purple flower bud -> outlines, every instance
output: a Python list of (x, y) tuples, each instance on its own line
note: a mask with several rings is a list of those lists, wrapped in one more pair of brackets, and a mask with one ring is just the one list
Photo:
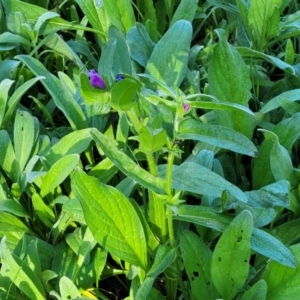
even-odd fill
[(189, 110), (190, 106), (188, 103), (184, 103), (183, 107), (185, 112), (185, 113)]
[(115, 78), (115, 81), (118, 82), (123, 79), (124, 79), (124, 76), (121, 74), (117, 74)]
[(89, 73), (90, 81), (91, 85), (95, 88), (105, 89), (106, 88), (105, 83), (102, 77), (94, 70), (90, 70)]

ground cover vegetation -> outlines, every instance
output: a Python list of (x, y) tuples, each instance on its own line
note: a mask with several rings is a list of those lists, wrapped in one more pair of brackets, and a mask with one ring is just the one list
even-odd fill
[(49, 299), (226, 299), (257, 300), (298, 299), (300, 294), (300, 196), (299, 192), (300, 78), (300, 6), (296, 0), (180, 0), (56, 0), (0, 0), (0, 239), (0, 299)]

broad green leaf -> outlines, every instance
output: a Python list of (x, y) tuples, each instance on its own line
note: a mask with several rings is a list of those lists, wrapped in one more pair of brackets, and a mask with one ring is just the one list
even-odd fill
[(300, 89), (296, 89), (285, 92), (284, 92), (270, 100), (268, 102), (260, 111), (261, 113), (265, 114), (280, 107), (280, 102), (278, 101), (282, 98), (285, 98), (291, 101), (296, 101), (300, 100)]
[(151, 255), (153, 255), (159, 245), (159, 243), (158, 239), (154, 236), (154, 232), (151, 230), (148, 222), (145, 215), (144, 214), (144, 210), (143, 212), (140, 206), (139, 206), (135, 200), (131, 200), (130, 198), (130, 201), (139, 217), (142, 223), (145, 234), (147, 241), (147, 247)]
[(273, 146), (274, 142), (270, 140), (264, 140), (258, 149), (258, 156), (253, 160), (252, 177), (252, 187), (254, 190), (258, 190), (262, 187), (275, 182), (275, 181), (271, 168), (270, 156)]
[(60, 159), (54, 163), (43, 179), (40, 193), (42, 197), (46, 196), (48, 193), (52, 191), (67, 178), (78, 163), (80, 158), (78, 154), (69, 154)]
[(71, 299), (80, 298), (81, 296), (81, 294), (72, 280), (65, 276), (64, 276), (60, 278), (59, 284), (59, 288), (62, 299)]
[(229, 216), (217, 212), (211, 207), (200, 206), (188, 205), (179, 205), (181, 206), (172, 207), (173, 213), (173, 219), (183, 221), (200, 225), (206, 227), (211, 228), (220, 232), (223, 232), (231, 221), (233, 219)]
[(266, 281), (268, 288), (267, 300), (288, 299), (296, 299), (299, 297), (300, 289), (300, 274), (299, 270), (300, 258), (300, 244), (296, 245), (290, 247), (290, 248), (296, 259), (297, 263), (297, 268), (291, 268), (287, 266), (284, 266), (274, 261), (269, 262), (265, 271), (261, 278)]
[(130, 54), (132, 58), (138, 62), (141, 66), (146, 67), (148, 61), (151, 55), (155, 45), (149, 36), (144, 26), (140, 23), (136, 23), (135, 27), (131, 28), (128, 33), (126, 37), (126, 40), (128, 44), (130, 50)]
[(281, 145), (280, 145), (278, 136), (274, 133), (269, 131), (263, 130), (262, 130), (264, 135), (267, 140), (269, 140), (273, 141), (273, 146), (270, 153), (270, 164), (271, 170), (276, 181), (283, 180), (283, 179), (288, 180), (290, 180), (293, 170), (293, 165), (291, 159), (287, 150)]
[(32, 196), (32, 202), (35, 213), (37, 214), (39, 218), (48, 228), (52, 228), (55, 221), (55, 217), (54, 213), (44, 202), (40, 196), (36, 193), (35, 192)]
[(5, 199), (0, 201), (0, 211), (2, 211), (10, 213), (19, 217), (22, 217), (29, 218), (29, 214), (28, 213), (22, 205), (18, 202), (12, 199)]
[(142, 152), (152, 155), (153, 153), (162, 149), (162, 148), (166, 143), (167, 139), (167, 135), (165, 130), (161, 128), (151, 131), (150, 130), (147, 126), (143, 126), (139, 133), (139, 141), (140, 145), (139, 146)]
[(126, 111), (130, 109), (134, 104), (134, 97), (138, 91), (141, 87), (141, 83), (137, 80), (129, 79), (130, 78), (125, 78), (114, 84), (111, 91), (111, 100), (110, 105), (116, 110)]
[(160, 178), (155, 177), (134, 162), (124, 153), (117, 148), (112, 141), (108, 139), (105, 135), (94, 129), (92, 129), (91, 134), (96, 142), (101, 148), (107, 157), (126, 175), (134, 180), (142, 186), (161, 194), (164, 194), (165, 187), (166, 185), (165, 181)]
[(268, 41), (279, 33), (279, 27), (280, 17), (279, 8), (281, 4), (282, 0), (266, 0), (262, 1), (258, 0), (251, 0), (249, 12), (248, 17), (249, 24), (253, 31), (253, 38), (254, 38), (253, 42), (257, 49), (263, 52), (265, 49)]
[(280, 122), (273, 128), (273, 132), (278, 136), (280, 144), (281, 145), (290, 152), (292, 151), (292, 148), (295, 143), (299, 138), (300, 134), (299, 128), (300, 124), (300, 113), (295, 113), (291, 118), (285, 119)]
[(183, 19), (191, 22), (194, 20), (195, 14), (197, 10), (198, 6), (198, 1), (196, 0), (181, 0), (173, 16), (169, 26), (170, 27), (175, 23), (178, 21)]
[(251, 239), (251, 248), (261, 254), (285, 266), (292, 268), (296, 268), (297, 262), (293, 254), (290, 249), (286, 247), (283, 243), (272, 235), (260, 229), (254, 228)]
[[(210, 207), (206, 207), (190, 205), (181, 205), (173, 208), (173, 219), (183, 221), (200, 225), (206, 227), (214, 229), (218, 231), (223, 232), (226, 228), (232, 219), (230, 216), (221, 214), (214, 211), (214, 209)], [(261, 254), (278, 262), (282, 264), (293, 268), (297, 265), (294, 257), (290, 250), (279, 240), (272, 235), (260, 229), (254, 228), (251, 239), (251, 248)]]
[(87, 0), (76, 0), (76, 2), (80, 7), (80, 8), (84, 14), (88, 19), (93, 28), (99, 31), (104, 33), (106, 37), (110, 23), (108, 16), (105, 9), (104, 10), (103, 2), (101, 1)]
[(88, 175), (96, 177), (103, 183), (108, 183), (118, 171), (118, 168), (114, 165), (112, 161), (107, 158), (105, 158), (94, 167), (90, 170), (89, 169)]
[(47, 23), (47, 21), (57, 17), (59, 17), (59, 15), (55, 12), (47, 11), (40, 15), (33, 27), (33, 31), (35, 31), (35, 34), (38, 35), (41, 27)]
[(116, 50), (117, 41), (115, 38), (111, 38), (103, 47), (101, 54), (101, 55), (98, 66), (98, 71), (101, 75), (107, 82), (110, 87), (116, 79), (113, 76), (114, 58), (114, 54)]
[(34, 85), (37, 81), (46, 78), (42, 76), (38, 76), (36, 77), (31, 79), (27, 81), (15, 90), (14, 92), (9, 99), (7, 104), (7, 108), (3, 121), (1, 125), (3, 128), (7, 128), (11, 118), (13, 114), (18, 103), (25, 92)]
[(9, 213), (0, 211), (0, 238), (4, 237), (5, 235), (7, 238), (7, 242), (6, 242), (8, 247), (13, 250), (20, 242), (20, 241), (24, 235), (25, 234), (33, 234), (29, 228), (17, 217)]
[(201, 122), (189, 118), (181, 121), (178, 127), (178, 132), (175, 134), (177, 138), (182, 139), (191, 139), (205, 142), (209, 144), (223, 148), (239, 153), (251, 156), (257, 156), (257, 150), (254, 144), (250, 140), (240, 133), (228, 128), (221, 126), (201, 123)]
[(287, 71), (288, 73), (295, 74), (295, 71), (291, 65), (281, 60), (275, 56), (265, 54), (265, 53), (257, 51), (247, 47), (238, 47), (236, 48), (239, 54), (244, 58), (248, 58), (258, 60), (268, 61), (269, 62), (280, 69)]
[[(191, 108), (196, 108), (209, 109), (223, 110), (236, 111), (240, 110), (254, 116), (254, 113), (247, 107), (243, 105), (237, 104), (239, 103), (223, 102), (218, 102), (198, 101), (188, 101), (190, 102), (185, 102), (189, 104)], [(206, 98), (207, 95), (203, 94), (195, 94), (197, 95), (193, 95), (186, 97), (187, 100), (196, 97), (201, 97)], [(211, 99), (212, 99), (210, 95), (209, 97)], [(216, 100), (218, 99), (213, 99)]]
[[(185, 162), (178, 166), (173, 166), (172, 181), (172, 187), (177, 190), (181, 190), (202, 195), (207, 195), (217, 197), (222, 197), (222, 193), (226, 190), (231, 195), (240, 201), (244, 202), (248, 202), (247, 196), (237, 187), (231, 183), (226, 180), (222, 177), (214, 172), (198, 164), (193, 162)], [(161, 170), (161, 175), (166, 170), (165, 168)]]
[(298, 218), (284, 223), (276, 227), (272, 230), (273, 235), (277, 237), (286, 245), (292, 245), (296, 243), (300, 240), (300, 231), (299, 233), (300, 219)]
[(118, 75), (116, 74), (121, 73), (132, 75), (133, 73), (132, 64), (131, 60), (127, 43), (125, 37), (124, 33), (119, 30), (115, 27), (111, 25), (108, 32), (108, 36), (109, 40), (111, 40), (115, 39), (116, 43), (113, 55), (113, 61), (112, 70), (114, 75)]
[(72, 220), (84, 225), (86, 225), (82, 208), (78, 199), (70, 199), (63, 205), (62, 209)]
[(189, 49), (192, 37), (192, 27), (190, 21), (179, 20), (166, 32), (156, 45), (148, 62), (146, 68), (147, 73), (148, 73), (155, 78), (165, 84), (172, 87), (174, 86), (178, 87), (181, 83), (184, 77), (187, 66)]
[(92, 139), (92, 138), (89, 133), (90, 133), (90, 129), (85, 129), (76, 131), (70, 133), (63, 137), (55, 144), (52, 147), (49, 151), (45, 156), (46, 159), (52, 164), (67, 155), (74, 154), (80, 154), (87, 149)]
[(244, 293), (244, 295), (239, 299), (244, 300), (255, 300), (259, 299), (261, 300), (265, 300), (267, 295), (267, 291), (268, 287), (265, 280), (261, 279), (253, 285), (249, 290)]
[[(7, 0), (2, 0), (2, 6), (3, 4), (6, 20), (6, 24), (9, 30), (16, 33), (15, 14), (20, 11), (27, 19), (34, 23), (37, 22), (38, 18), (45, 13), (49, 11), (48, 10), (37, 5), (35, 5), (21, 1), (16, 0), (12, 2), (13, 1)], [(102, 34), (102, 33), (94, 29), (74, 24), (63, 19), (57, 16), (56, 18), (49, 20), (46, 25), (40, 33), (46, 36), (47, 35), (55, 31), (62, 30), (83, 30), (95, 32), (98, 34)]]
[(117, 0), (113, 1), (107, 0), (101, 0), (103, 1), (105, 10), (112, 24), (118, 28), (120, 30), (124, 32), (128, 32), (130, 28), (132, 28), (135, 24), (135, 18), (133, 8), (130, 0)]
[(0, 47), (3, 46), (5, 46), (7, 44), (12, 44), (16, 46), (20, 44), (22, 44), (26, 45), (30, 47), (32, 46), (31, 42), (19, 35), (11, 33), (12, 32), (5, 32), (0, 35)]
[(158, 247), (154, 260), (154, 261), (151, 267), (147, 273), (145, 279), (138, 290), (135, 296), (135, 299), (148, 299), (150, 293), (152, 288), (152, 286), (155, 280), (158, 276), (160, 274), (171, 265), (174, 260), (176, 259), (177, 253), (177, 249), (175, 248), (171, 249), (164, 245), (162, 245)]
[(189, 278), (191, 287), (191, 299), (199, 299), (203, 297), (203, 299), (217, 299), (219, 295), (214, 286), (212, 281), (211, 274), (212, 251), (209, 248), (203, 241), (201, 238), (194, 233), (190, 231), (184, 231), (179, 235), (180, 241), (180, 245), (181, 253), (185, 269)]
[(14, 82), (13, 80), (8, 79), (4, 79), (0, 84), (1, 95), (0, 96), (0, 124), (2, 125), (3, 120), (7, 105), (8, 98), (8, 94), (11, 87)]
[(12, 180), (17, 181), (19, 177), (20, 173), (20, 169), (17, 161), (10, 137), (7, 131), (5, 130), (0, 130), (0, 164), (2, 168), (8, 177)]
[(79, 105), (71, 95), (69, 92), (64, 90), (61, 84), (59, 79), (53, 75), (45, 68), (41, 62), (32, 57), (24, 55), (20, 55), (15, 58), (20, 60), (38, 76), (44, 76), (45, 78), (42, 83), (54, 99), (55, 103), (60, 110), (64, 113), (70, 124), (73, 130), (79, 129), (88, 127), (85, 117)]
[(249, 70), (246, 64), (236, 49), (228, 43), (224, 31), (216, 30), (219, 37), (219, 43), (215, 46), (212, 57), (209, 64), (208, 72), (209, 92), (222, 102), (229, 102), (236, 103), (247, 106), (249, 100), (251, 95), (250, 93), (251, 85)]
[(37, 136), (36, 137), (37, 131), (36, 133), (37, 128), (36, 127), (34, 118), (27, 112), (18, 110), (16, 114), (14, 125), (14, 144), (16, 160), (18, 161), (19, 167), (21, 172), (23, 171), (25, 166), (29, 159)]
[[(220, 40), (213, 50), (213, 54), (210, 60), (208, 71), (208, 80), (210, 93), (222, 102), (230, 102), (248, 106), (248, 102), (251, 96), (250, 91), (252, 85), (251, 83), (249, 69), (241, 56), (236, 49), (227, 42), (227, 38), (223, 30), (216, 30)], [(218, 124), (230, 128), (243, 134), (249, 138), (251, 137), (254, 127), (254, 117), (242, 111), (218, 111), (215, 112), (217, 116)]]
[(5, 80), (3, 79), (11, 78), (12, 76), (12, 74), (16, 73), (17, 68), (20, 62), (18, 61), (6, 59), (0, 62), (1, 75), (0, 73), (0, 81)]
[(1, 241), (0, 248), (1, 261), (2, 265), (1, 272), (2, 270), (2, 275), (9, 277), (12, 282), (28, 297), (33, 300), (43, 300), (46, 298), (44, 289), (42, 284), (39, 278), (32, 269), (30, 269), (28, 265), (18, 257), (12, 255), (6, 245), (6, 237), (3, 237)]
[(214, 284), (224, 299), (232, 299), (244, 285), (248, 276), (250, 264), (249, 262), (251, 253), (250, 244), (250, 239), (253, 227), (253, 219), (251, 214), (248, 210), (244, 210), (236, 216), (226, 229), (218, 241), (212, 256), (211, 274)]
[(123, 260), (132, 264), (146, 268), (147, 263), (146, 250), (146, 239), (140, 219), (132, 206), (128, 200), (124, 195), (114, 188), (101, 183), (95, 178), (88, 176), (82, 171), (77, 170), (72, 179), (72, 189), (75, 195), (79, 200), (83, 209), (86, 221), (97, 242), (107, 251)]

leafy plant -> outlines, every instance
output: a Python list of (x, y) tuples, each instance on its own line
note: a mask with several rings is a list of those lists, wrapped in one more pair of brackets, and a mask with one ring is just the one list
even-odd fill
[(0, 299), (106, 299), (296, 299), (299, 293), (299, 157), (299, 48), (299, 5), (292, 1), (203, 1), (100, 1), (57, 1), (54, 6), (48, 1), (1, 1), (0, 68), (0, 239)]

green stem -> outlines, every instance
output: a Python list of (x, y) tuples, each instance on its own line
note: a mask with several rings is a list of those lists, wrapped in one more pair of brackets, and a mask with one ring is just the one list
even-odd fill
[(139, 132), (141, 130), (142, 126), (142, 123), (141, 125), (137, 117), (133, 112), (132, 110), (128, 110), (127, 113), (127, 114), (134, 126), (137, 132)]
[(157, 176), (157, 172), (156, 165), (153, 155), (154, 154), (146, 154), (147, 159), (149, 168), (150, 169), (150, 173), (155, 176)]

